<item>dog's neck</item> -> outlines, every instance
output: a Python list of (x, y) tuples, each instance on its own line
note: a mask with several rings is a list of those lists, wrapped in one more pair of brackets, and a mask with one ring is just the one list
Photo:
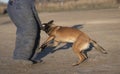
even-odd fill
[(48, 28), (49, 29), (45, 31), (49, 36), (51, 33), (52, 32), (59, 29), (61, 27), (59, 26), (55, 26), (54, 27)]

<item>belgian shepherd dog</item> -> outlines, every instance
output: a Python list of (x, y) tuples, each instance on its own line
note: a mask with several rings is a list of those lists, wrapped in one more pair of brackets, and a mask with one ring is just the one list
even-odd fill
[(76, 63), (71, 64), (74, 66), (78, 65), (84, 61), (84, 60), (88, 58), (86, 54), (83, 52), (90, 47), (90, 44), (92, 44), (94, 48), (99, 50), (100, 51), (105, 54), (107, 54), (106, 50), (104, 48), (97, 44), (97, 42), (90, 38), (88, 35), (81, 31), (77, 29), (70, 27), (57, 26), (53, 23), (54, 21), (52, 20), (47, 23), (43, 23), (42, 26), (42, 30), (46, 32), (49, 36), (45, 42), (40, 46), (41, 51), (42, 50), (46, 47), (48, 46), (50, 41), (53, 40), (53, 46), (57, 46), (58, 44), (63, 42), (64, 43), (73, 43), (72, 47), (74, 52), (75, 52), (75, 54), (79, 57), (79, 61)]

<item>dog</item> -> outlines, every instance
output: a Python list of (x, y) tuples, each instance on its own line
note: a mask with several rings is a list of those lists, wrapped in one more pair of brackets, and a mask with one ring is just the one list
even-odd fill
[(39, 49), (41, 49), (41, 51), (46, 47), (48, 46), (50, 41), (53, 40), (53, 46), (56, 46), (60, 43), (73, 43), (72, 46), (73, 50), (78, 57), (79, 59), (80, 60), (76, 63), (71, 64), (74, 66), (76, 66), (78, 65), (87, 59), (88, 58), (86, 54), (83, 52), (86, 50), (90, 47), (90, 44), (92, 44), (94, 48), (99, 50), (100, 51), (105, 54), (107, 54), (107, 52), (104, 48), (97, 44), (97, 42), (90, 38), (88, 35), (81, 31), (77, 29), (70, 27), (56, 26), (53, 22), (55, 21), (53, 20), (52, 20), (47, 23), (43, 23), (42, 26), (42, 30), (46, 32), (49, 36), (45, 42), (41, 45)]

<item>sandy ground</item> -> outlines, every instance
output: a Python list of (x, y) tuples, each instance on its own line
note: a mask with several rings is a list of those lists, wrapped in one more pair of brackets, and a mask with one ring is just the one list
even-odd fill
[[(84, 62), (78, 66), (73, 67), (71, 64), (77, 61), (78, 58), (76, 56), (73, 52), (71, 47), (69, 46), (71, 45), (65, 45), (64, 48), (62, 46), (65, 44), (62, 44), (56, 48), (56, 50), (54, 53), (52, 49), (48, 48), (46, 50), (39, 54), (40, 57), (39, 58), (43, 60), (43, 61), (44, 62), (33, 65), (19, 64), (21, 63), (14, 62), (14, 60), (12, 60), (12, 55), (14, 50), (15, 44), (15, 33), (16, 29), (12, 22), (10, 21), (9, 17), (5, 16), (0, 17), (0, 74), (120, 74), (120, 28), (120, 9), (106, 9), (102, 10), (98, 10), (80, 11), (63, 12), (47, 13), (40, 13), (40, 15), (39, 15), (42, 22), (46, 22), (52, 19), (56, 21), (54, 22), (58, 25), (65, 26), (76, 26), (79, 28), (80, 25), (84, 25), (82, 26), (84, 27), (79, 29), (87, 33), (91, 38), (95, 40), (108, 51), (108, 54), (102, 54), (94, 49), (90, 51), (87, 53), (89, 58)], [(41, 32), (41, 44), (47, 37), (47, 35), (43, 32)]]

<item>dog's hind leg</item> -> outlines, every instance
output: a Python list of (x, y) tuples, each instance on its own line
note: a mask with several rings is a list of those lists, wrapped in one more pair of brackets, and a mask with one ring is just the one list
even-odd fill
[(83, 51), (83, 46), (79, 44), (79, 47), (75, 42), (73, 45), (73, 50), (78, 57), (79, 59), (80, 60), (76, 63), (72, 64), (73, 66), (77, 66), (78, 65), (84, 61), (86, 61), (84, 60), (88, 57), (83, 53), (84, 49)]
[(81, 63), (86, 59), (82, 53), (83, 52), (78, 52), (76, 53), (79, 58), (79, 61), (76, 63), (71, 64), (74, 66), (80, 65), (79, 64)]
[(88, 57), (83, 51), (81, 52), (83, 56), (87, 59)]
[(79, 37), (76, 41), (77, 42), (73, 43), (73, 49), (75, 53), (75, 55), (76, 53), (79, 58), (79, 61), (75, 64), (72, 65), (74, 66), (78, 65), (87, 59), (87, 57), (83, 51), (87, 49), (89, 46), (89, 40), (87, 40), (83, 38)]

